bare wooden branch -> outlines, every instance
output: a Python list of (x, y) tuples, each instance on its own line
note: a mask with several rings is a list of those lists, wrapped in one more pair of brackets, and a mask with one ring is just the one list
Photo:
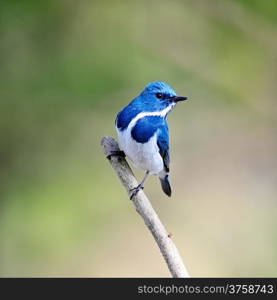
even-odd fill
[[(171, 235), (166, 230), (145, 194), (141, 189), (132, 199), (132, 201), (137, 211), (143, 219), (145, 223), (155, 239), (173, 277), (190, 277), (177, 249), (171, 238)], [(130, 167), (125, 158), (120, 156), (110, 155), (119, 149), (117, 142), (111, 137), (103, 137), (101, 143), (103, 147), (106, 157), (109, 157), (109, 160), (113, 168), (116, 172), (127, 192), (130, 198), (131, 194), (131, 189), (135, 188), (138, 184)]]

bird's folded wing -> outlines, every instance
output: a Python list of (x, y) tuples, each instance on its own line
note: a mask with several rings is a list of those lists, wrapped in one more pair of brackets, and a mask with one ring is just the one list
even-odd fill
[(164, 166), (166, 172), (169, 172), (170, 157), (169, 152), (169, 145), (168, 128), (166, 124), (165, 126), (163, 126), (159, 127), (157, 138), (157, 146), (158, 144), (160, 154), (163, 160)]

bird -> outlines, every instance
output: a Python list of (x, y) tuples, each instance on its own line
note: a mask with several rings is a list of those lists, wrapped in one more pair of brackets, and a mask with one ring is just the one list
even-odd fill
[(170, 160), (169, 130), (166, 118), (170, 111), (175, 107), (177, 103), (189, 99), (186, 97), (178, 96), (171, 86), (164, 82), (160, 81), (154, 81), (147, 84), (140, 94), (135, 98), (117, 114), (115, 121), (115, 125), (118, 137), (119, 148), (118, 155), (127, 156), (134, 165), (145, 172), (143, 179), (135, 188), (131, 190), (131, 199), (143, 188), (146, 180), (149, 175), (155, 175), (159, 177), (162, 189), (165, 194), (170, 197), (172, 192), (169, 180)]

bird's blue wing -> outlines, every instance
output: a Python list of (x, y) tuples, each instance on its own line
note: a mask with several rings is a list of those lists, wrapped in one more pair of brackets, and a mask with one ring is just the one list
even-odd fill
[(132, 119), (139, 113), (139, 111), (136, 106), (128, 105), (119, 112), (116, 118), (115, 123), (115, 124), (120, 131), (121, 129), (121, 131), (127, 128)]
[(169, 144), (168, 127), (165, 121), (162, 126), (159, 127), (157, 139), (157, 146), (158, 144), (160, 154), (163, 160), (164, 166), (166, 172), (169, 172), (170, 157), (169, 152)]

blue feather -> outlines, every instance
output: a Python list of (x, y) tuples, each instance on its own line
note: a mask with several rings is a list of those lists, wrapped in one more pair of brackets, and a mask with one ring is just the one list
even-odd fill
[(164, 178), (159, 178), (160, 180), (161, 185), (164, 192), (164, 193), (170, 197), (172, 193), (172, 192), (169, 180), (168, 179), (168, 174), (167, 176), (166, 174)]
[(164, 169), (166, 173), (164, 177), (160, 177), (160, 182), (164, 193), (170, 197), (172, 192), (171, 191), (171, 187), (168, 178), (170, 160), (169, 149), (169, 143), (168, 128), (166, 123), (166, 126), (160, 127), (158, 133), (157, 142), (159, 149), (160, 154), (163, 160), (164, 168)]
[(166, 172), (169, 172), (170, 157), (169, 152), (169, 144), (168, 127), (166, 122), (164, 119), (164, 126), (160, 126), (158, 132), (157, 142), (159, 149), (160, 154), (163, 159), (164, 167)]
[(143, 118), (138, 120), (136, 124), (133, 128), (131, 132), (132, 138), (138, 142), (140, 143), (144, 143), (148, 142), (150, 138), (154, 136), (155, 132), (165, 123), (163, 118), (158, 116), (147, 116)]
[(166, 120), (164, 118), (157, 116), (148, 116), (138, 120), (131, 132), (132, 138), (136, 141), (140, 143), (144, 143), (148, 142), (151, 137), (153, 137), (156, 132), (158, 133), (157, 138), (157, 143), (159, 150), (159, 152), (163, 160), (165, 171), (169, 173), (169, 165), (170, 161), (169, 152), (169, 143), (168, 128)]
[(134, 99), (131, 103), (119, 112), (116, 118), (115, 123), (118, 129), (122, 131), (122, 130), (126, 129), (133, 118), (135, 118), (136, 115), (141, 112), (141, 111), (137, 105), (133, 105)]
[(123, 109), (117, 115), (115, 123), (118, 129), (122, 131), (126, 129), (131, 121), (141, 112), (153, 112), (160, 111), (167, 107), (171, 103), (167, 100), (162, 101), (156, 98), (156, 92), (162, 92), (164, 96), (168, 97), (172, 96), (176, 96), (175, 91), (169, 86), (163, 82), (156, 81), (151, 83), (146, 86), (144, 90)]
[[(169, 141), (168, 128), (166, 120), (166, 116), (175, 106), (177, 102), (187, 99), (184, 97), (177, 97), (176, 93), (167, 83), (156, 81), (148, 84), (140, 94), (118, 113), (115, 121), (120, 145), (125, 153), (134, 163), (138, 167), (145, 171), (159, 176), (162, 188), (166, 195), (171, 196), (171, 188), (169, 180), (169, 166), (170, 162), (169, 147)], [(153, 136), (157, 137), (157, 147), (151, 143), (155, 139), (148, 143)]]

